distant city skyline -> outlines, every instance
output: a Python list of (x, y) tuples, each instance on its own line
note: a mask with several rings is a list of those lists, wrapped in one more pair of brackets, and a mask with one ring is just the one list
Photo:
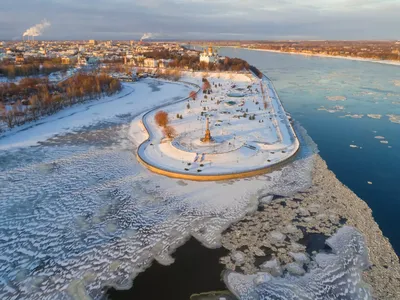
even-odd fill
[(150, 0), (133, 2), (126, 0), (101, 0), (91, 3), (74, 0), (43, 0), (39, 2), (27, 0), (3, 0), (0, 16), (0, 40), (22, 39), (22, 34), (46, 18), (52, 26), (45, 26), (35, 39), (52, 40), (109, 39), (122, 40), (132, 39), (137, 40), (146, 32), (151, 32), (156, 39), (207, 39), (230, 40), (293, 39), (316, 40), (332, 39), (347, 40), (360, 39), (383, 40), (400, 40), (398, 29), (400, 25), (400, 0), (221, 0)]

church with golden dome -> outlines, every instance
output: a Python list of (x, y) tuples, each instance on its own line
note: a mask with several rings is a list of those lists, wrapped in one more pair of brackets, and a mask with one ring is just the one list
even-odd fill
[(200, 62), (213, 63), (217, 62), (219, 58), (217, 51), (215, 51), (211, 46), (207, 49), (205, 48), (203, 52), (203, 53), (200, 54)]

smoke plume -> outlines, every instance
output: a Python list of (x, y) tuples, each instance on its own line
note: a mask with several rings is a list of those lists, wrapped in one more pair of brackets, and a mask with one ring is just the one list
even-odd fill
[(140, 40), (140, 41), (144, 41), (143, 40), (152, 38), (154, 35), (151, 33), (144, 33)]
[(44, 30), (52, 24), (45, 19), (41, 21), (41, 23), (35, 25), (26, 30), (23, 34), (23, 36), (29, 36), (34, 37), (42, 35)]

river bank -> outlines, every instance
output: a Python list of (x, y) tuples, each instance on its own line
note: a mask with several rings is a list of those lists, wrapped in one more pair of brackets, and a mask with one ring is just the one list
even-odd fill
[[(385, 64), (389, 65), (400, 66), (400, 61), (384, 60), (378, 60), (363, 58), (358, 57), (338, 56), (329, 55), (321, 54), (314, 54), (295, 52), (286, 52), (282, 51), (265, 49), (245, 48), (239, 48), (242, 49), (256, 51), (267, 52), (294, 55), (310, 56), (315, 57), (330, 58), (343, 59), (357, 61), (369, 62), (376, 63)], [(229, 48), (238, 48), (232, 46)]]

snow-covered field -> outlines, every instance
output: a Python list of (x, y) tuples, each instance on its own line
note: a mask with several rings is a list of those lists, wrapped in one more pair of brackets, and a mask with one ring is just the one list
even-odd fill
[[(266, 77), (263, 83), (263, 89), (267, 92), (265, 98), (268, 107), (264, 109), (264, 102), (259, 80), (249, 75), (239, 74), (229, 74), (230, 77), (212, 73), (207, 77), (212, 86), (212, 93), (204, 95), (201, 91), (196, 100), (188, 100), (161, 108), (169, 113), (170, 125), (177, 131), (177, 137), (171, 141), (166, 140), (161, 128), (157, 125), (154, 119), (155, 114), (162, 109), (156, 109), (137, 120), (136, 124), (143, 123), (150, 133), (150, 138), (139, 147), (138, 154), (148, 164), (164, 170), (185, 174), (218, 175), (249, 171), (268, 167), (284, 161), (294, 155), (299, 147), (299, 143), (273, 87)], [(211, 134), (214, 139), (212, 143), (203, 143), (200, 139), (205, 136), (206, 118), (209, 118)], [(202, 73), (198, 73), (194, 76), (189, 74), (183, 79), (201, 85)], [(245, 97), (231, 97), (230, 94), (241, 94)], [(176, 115), (182, 115), (182, 120)], [(253, 115), (255, 120), (249, 120)]]
[(146, 80), (132, 84), (126, 84), (120, 95), (72, 107), (23, 128), (17, 128), (0, 139), (0, 208), (2, 212), (0, 223), (0, 299), (73, 299), (98, 298), (102, 295), (104, 286), (128, 287), (136, 275), (141, 272), (155, 259), (167, 265), (172, 262), (171, 253), (192, 235), (209, 247), (218, 247), (220, 238), (220, 233), (232, 223), (257, 207), (259, 198), (268, 194), (290, 194), (309, 185), (313, 153), (303, 146), (297, 160), (279, 171), (253, 178), (223, 182), (194, 182), (172, 179), (151, 173), (138, 162), (135, 155), (138, 139), (144, 139), (142, 128), (134, 120), (152, 107), (177, 100), (187, 95), (192, 88), (183, 84)]
[[(149, 81), (145, 80), (134, 84), (124, 83), (124, 88), (120, 93), (100, 100), (96, 100), (73, 106), (36, 122), (33, 122), (14, 128), (6, 133), (0, 139), (0, 150), (5, 150), (25, 146), (32, 146), (53, 136), (73, 131), (80, 128), (94, 124), (98, 122), (114, 118), (119, 115), (133, 112), (139, 113), (151, 108), (155, 105), (184, 97), (189, 94), (190, 88), (186, 86), (169, 83), (164, 84), (160, 81)], [(161, 90), (162, 86), (162, 93), (156, 91)]]

